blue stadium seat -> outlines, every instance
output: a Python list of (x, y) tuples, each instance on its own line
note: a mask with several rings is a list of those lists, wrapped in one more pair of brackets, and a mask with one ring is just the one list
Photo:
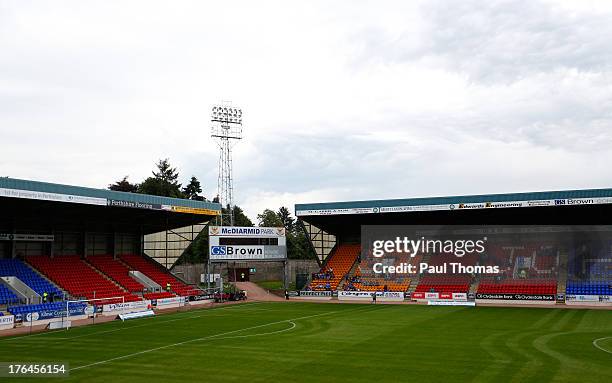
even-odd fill
[(0, 284), (0, 303), (1, 305), (17, 303), (19, 302), (19, 299), (9, 288), (2, 284)]
[[(38, 311), (45, 310), (61, 310), (65, 309), (66, 305), (65, 301), (63, 302), (57, 302), (37, 304), (30, 305), (16, 306), (11, 306), (7, 308), (9, 312), (14, 315), (21, 314), (25, 314)], [(72, 311), (72, 309), (84, 308), (88, 305), (86, 303), (78, 302), (69, 302), (69, 307)]]
[(45, 292), (52, 294), (57, 297), (63, 297), (63, 292), (58, 288), (33, 270), (27, 265), (19, 259), (0, 259), (0, 276), (15, 276), (39, 294), (41, 295)]
[(612, 295), (612, 281), (568, 281), (566, 292), (571, 295)]

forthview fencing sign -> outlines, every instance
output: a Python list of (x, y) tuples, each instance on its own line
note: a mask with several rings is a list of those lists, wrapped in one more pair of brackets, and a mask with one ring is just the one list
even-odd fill
[(40, 234), (22, 234), (4, 233), (0, 233), (0, 241), (17, 241), (40, 242), (54, 242), (54, 235)]
[(38, 200), (56, 202), (81, 204), (103, 206), (152, 210), (160, 210), (181, 213), (207, 215), (219, 215), (220, 211), (204, 208), (189, 207), (170, 205), (166, 205), (143, 202), (132, 201), (117, 199), (84, 196), (80, 195), (57, 193), (5, 188), (0, 188), (0, 197)]
[(11, 328), (14, 324), (14, 316), (12, 315), (7, 315), (3, 316), (0, 316), (0, 327), (10, 326)]
[(106, 205), (107, 202), (106, 198), (102, 198), (82, 196), (66, 194), (45, 192), (33, 191), (16, 189), (0, 188), (0, 197), (5, 197), (25, 199), (30, 199), (48, 201), (70, 203), (75, 203), (95, 205)]
[(281, 227), (248, 227), (210, 226), (209, 231), (210, 257), (211, 261), (257, 261), (284, 260), (287, 258), (286, 251), (286, 236), (285, 229)]

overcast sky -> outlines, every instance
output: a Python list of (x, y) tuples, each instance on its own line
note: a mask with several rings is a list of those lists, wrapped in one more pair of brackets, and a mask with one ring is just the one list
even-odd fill
[(225, 99), (244, 109), (244, 141), (235, 147), (235, 199), (253, 219), (262, 208), (306, 202), (612, 187), (612, 2), (576, 1), (275, 1), (49, 1), (0, 0), (0, 176), (5, 176), (103, 188), (127, 174), (133, 182), (147, 177), (158, 159), (167, 157), (179, 168), (184, 182), (193, 174), (202, 181), (207, 198), (216, 194), (217, 147), (210, 137), (210, 106)]

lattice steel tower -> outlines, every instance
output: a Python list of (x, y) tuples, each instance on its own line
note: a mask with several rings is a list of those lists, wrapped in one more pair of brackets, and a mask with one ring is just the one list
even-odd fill
[(242, 139), (242, 110), (225, 103), (221, 105), (216, 105), (212, 107), (211, 123), (212, 121), (211, 135), (218, 143), (220, 150), (219, 158), (218, 187), (218, 194), (220, 206), (229, 209), (225, 215), (222, 211), (220, 218), (220, 225), (225, 225), (234, 226), (233, 184), (232, 163), (232, 148), (236, 141)]

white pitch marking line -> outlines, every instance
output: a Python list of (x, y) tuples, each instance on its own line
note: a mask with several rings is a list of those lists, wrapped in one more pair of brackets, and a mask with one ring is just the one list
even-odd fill
[(231, 339), (242, 338), (255, 337), (269, 335), (277, 334), (289, 331), (295, 329), (296, 325), (293, 321), (288, 321), (292, 326), (288, 328), (271, 332), (257, 334), (233, 336), (229, 337), (215, 338), (212, 340), (222, 340)]
[(308, 316), (273, 322), (269, 323), (226, 332), (208, 336), (170, 344), (133, 353), (85, 365), (71, 368), (71, 371), (85, 368), (127, 358), (164, 349), (213, 338), (236, 333), (244, 331), (269, 326), (275, 324), (283, 323), (301, 319), (305, 319), (313, 317), (335, 313), (336, 311)]
[[(154, 323), (147, 323), (140, 325), (123, 327), (116, 329), (100, 331), (72, 337), (54, 337), (53, 340), (61, 340), (85, 337), (87, 336), (114, 332), (149, 326), (152, 326), (165, 323), (197, 318), (208, 316), (209, 311), (207, 311), (203, 314), (162, 321), (151, 321)], [(26, 339), (27, 338), (58, 333), (60, 331), (51, 331), (47, 332), (44, 332), (22, 336), (20, 336), (2, 339), (0, 341), (8, 342), (9, 341)], [(264, 302), (251, 302), (227, 307), (214, 307), (206, 310), (214, 311), (219, 310), (226, 310), (238, 307), (256, 305)], [(157, 316), (155, 317), (141, 319), (143, 320), (151, 320), (161, 317)], [(115, 322), (107, 322), (111, 324)]]
[[(137, 328), (160, 325), (167, 323), (183, 320), (193, 319), (205, 317), (219, 317), (222, 315), (214, 315), (214, 312), (207, 311), (202, 314), (162, 321), (157, 321), (155, 322), (132, 326), (109, 330), (101, 331), (80, 335), (69, 337), (55, 337), (51, 339), (56, 340), (68, 340), (86, 337), (101, 334), (110, 333)], [(251, 303), (227, 307), (220, 307), (211, 310), (227, 310), (242, 306), (259, 304), (264, 302), (255, 302)], [(246, 309), (240, 311), (254, 311), (254, 309)], [(35, 335), (43, 335), (41, 334), (32, 334)], [(269, 311), (275, 311), (273, 310), (266, 310)], [(11, 339), (17, 339), (16, 337)], [(259, 310), (264, 310), (262, 309), (256, 309)]]
[(120, 328), (84, 334), (70, 337), (53, 337), (52, 340), (69, 340), (81, 338), (96, 335), (110, 333), (137, 328), (152, 326), (160, 325), (181, 320), (193, 319), (203, 317), (220, 317), (225, 315), (200, 315), (196, 316), (192, 316), (188, 317), (150, 323), (147, 323), (139, 325), (122, 327)]
[(289, 322), (337, 313), (339, 312), (343, 313), (363, 309), (362, 307), (352, 310), (334, 311), (312, 315), (289, 319), (245, 328), (226, 332), (208, 336), (184, 341), (145, 350), (117, 357), (80, 366), (72, 368), (69, 370), (74, 371), (86, 368), (132, 357), (168, 348), (214, 338), (221, 336), (232, 334), (244, 331), (268, 326), (281, 323)]
[(604, 338), (599, 338), (593, 341), (592, 344), (598, 349), (607, 353), (612, 354), (612, 351), (606, 349), (598, 345), (597, 343), (602, 340), (608, 339), (612, 339), (612, 337), (602, 337)]
[[(60, 338), (54, 337), (53, 340), (68, 340), (91, 336), (94, 335), (109, 333), (132, 329), (137, 328), (160, 325), (167, 323), (183, 320), (194, 319), (204, 317), (214, 317), (218, 315), (212, 315), (211, 312), (204, 312), (203, 314), (197, 315), (182, 318), (178, 318), (170, 320), (160, 321), (138, 325), (126, 327), (122, 327), (117, 329), (108, 330), (85, 334), (71, 337), (64, 337)], [(223, 310), (234, 309), (239, 306), (229, 306), (231, 307), (221, 307), (215, 310)], [(240, 306), (247, 306), (245, 304)], [(258, 303), (251, 303), (254, 304), (260, 304)]]

